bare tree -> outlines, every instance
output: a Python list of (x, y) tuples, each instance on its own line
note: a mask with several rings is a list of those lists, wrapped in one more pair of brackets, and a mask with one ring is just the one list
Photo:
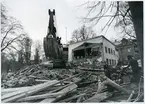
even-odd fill
[(35, 64), (38, 64), (40, 60), (39, 50), (36, 48), (35, 51), (34, 60)]
[[(117, 22), (116, 26), (118, 25), (122, 26), (123, 30), (123, 32), (129, 36), (136, 38), (137, 38), (138, 46), (139, 44), (140, 49), (142, 64), (143, 66), (143, 1), (134, 1), (130, 2), (124, 1), (113, 1), (108, 3), (104, 1), (103, 2), (94, 0), (95, 1), (88, 2), (85, 4), (88, 10), (89, 10), (87, 16), (83, 19), (88, 22), (93, 22), (94, 26), (95, 25), (103, 18), (108, 17), (109, 19), (104, 26), (102, 30), (105, 30), (106, 28), (106, 32), (108, 30), (110, 26), (116, 18), (117, 21), (116, 24)], [(92, 12), (96, 12), (98, 7), (100, 8), (100, 11), (97, 13), (95, 13), (96, 15), (91, 16)]]
[(84, 25), (82, 27), (78, 29), (73, 31), (72, 37), (72, 41), (76, 42), (79, 41), (91, 38), (96, 36), (95, 32), (91, 29), (93, 28), (87, 27)]
[(75, 43), (76, 42), (80, 40), (79, 34), (79, 31), (78, 30), (74, 30), (72, 34), (72, 39)]
[(34, 58), (35, 63), (38, 64), (40, 62), (40, 58), (43, 56), (44, 52), (43, 51), (43, 47), (41, 41), (37, 40), (38, 41), (35, 41), (34, 45), (35, 49), (35, 53)]
[(23, 38), (25, 35), (25, 33), (23, 27), (19, 21), (14, 18), (7, 15), (7, 12), (5, 7), (2, 3), (1, 6), (1, 52), (2, 52), (7, 49), (10, 50), (8, 49), (14, 48), (13, 44), (15, 44), (18, 40), (23, 39)]
[(36, 63), (40, 62), (40, 60), (44, 58), (45, 55), (44, 54), (43, 45), (41, 41), (39, 40), (35, 40), (37, 41), (34, 41), (33, 47), (34, 49), (34, 53), (35, 51), (34, 55), (34, 59)]
[[(111, 24), (116, 20), (116, 22), (114, 26), (116, 27), (120, 27), (121, 31), (124, 35), (125, 36), (131, 37), (132, 38), (136, 38), (134, 29), (132, 20), (131, 13), (130, 11), (128, 2), (118, 1), (106, 2), (108, 1), (97, 1), (96, 0), (88, 2), (84, 5), (87, 7), (88, 11), (88, 13), (85, 18), (84, 17), (85, 22), (89, 22), (93, 25), (99, 24), (97, 23), (103, 18), (108, 18), (108, 20), (102, 29), (102, 31), (106, 31), (105, 33), (107, 32)], [(91, 15), (91, 14), (95, 14), (96, 15)], [(100, 11), (97, 10), (100, 9)]]
[(31, 53), (32, 39), (29, 39), (31, 38), (27, 36), (23, 38), (23, 40), (18, 43), (17, 42), (19, 49), (17, 52), (18, 52), (18, 56), (20, 56), (18, 58), (21, 63), (24, 63), (29, 64), (30, 62)]

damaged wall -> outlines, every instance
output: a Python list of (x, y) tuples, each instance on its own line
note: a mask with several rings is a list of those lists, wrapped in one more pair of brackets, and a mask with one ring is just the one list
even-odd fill
[[(74, 53), (73, 50), (78, 47), (84, 44), (85, 43), (101, 43), (99, 44), (103, 43), (101, 46), (100, 51), (102, 56), (101, 57), (102, 61), (104, 61), (108, 62), (109, 65), (116, 65), (118, 61), (119, 57), (118, 53), (115, 48), (115, 45), (103, 36), (100, 36), (93, 38), (78, 42), (74, 43), (69, 45), (68, 60), (68, 61), (72, 61), (73, 59), (74, 54), (73, 56)], [(106, 51), (105, 49), (106, 47)]]
[(102, 37), (101, 36), (97, 36), (99, 37), (89, 39), (82, 41), (78, 41), (80, 42), (73, 43), (69, 45), (69, 49), (68, 52), (69, 50), (68, 55), (68, 60), (69, 62), (73, 60), (73, 49), (74, 49), (79, 46), (86, 42), (91, 43), (101, 43), (102, 41)]

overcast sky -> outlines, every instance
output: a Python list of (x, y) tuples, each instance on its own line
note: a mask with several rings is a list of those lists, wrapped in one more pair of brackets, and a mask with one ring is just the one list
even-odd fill
[[(6, 0), (2, 2), (7, 8), (9, 12), (10, 15), (21, 21), (22, 25), (24, 26), (25, 30), (34, 41), (37, 40), (41, 40), (41, 42), (46, 35), (47, 34), (48, 20), (49, 22), (48, 9), (55, 9), (56, 13), (57, 31), (58, 34), (61, 38), (62, 36), (62, 43), (66, 43), (66, 33), (67, 35), (67, 41), (69, 41), (71, 37), (73, 30), (78, 28), (84, 24), (82, 23), (80, 17), (81, 17), (85, 16), (87, 12), (85, 8), (78, 6), (84, 3), (89, 0)], [(95, 26), (94, 30), (97, 34), (98, 35), (104, 35), (109, 39), (116, 38), (116, 37), (118, 33), (115, 31), (113, 26), (112, 25), (106, 34), (104, 33), (106, 32), (101, 32), (101, 29), (104, 25), (106, 20), (104, 19), (105, 20), (101, 20), (99, 24), (96, 26)]]

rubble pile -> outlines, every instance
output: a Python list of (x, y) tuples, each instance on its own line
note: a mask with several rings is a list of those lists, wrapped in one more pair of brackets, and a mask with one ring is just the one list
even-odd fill
[[(55, 92), (60, 93), (61, 91), (60, 92), (61, 88), (63, 90), (67, 89), (67, 93), (70, 93), (70, 89), (66, 87), (74, 87), (73, 89), (77, 90), (77, 92), (75, 91), (73, 91), (72, 96), (81, 95), (84, 96), (84, 91), (85, 89), (85, 94), (87, 98), (87, 91), (88, 89), (88, 93), (93, 92), (90, 90), (97, 90), (97, 77), (95, 77), (89, 73), (81, 70), (79, 69), (52, 69), (45, 67), (41, 65), (30, 65), (32, 66), (28, 66), (21, 69), (15, 73), (9, 73), (3, 78), (2, 79), (2, 86), (1, 84), (2, 90), (2, 97), (5, 96), (2, 100), (4, 102), (13, 102), (13, 100), (10, 100), (8, 99), (15, 96), (7, 97), (6, 95), (11, 95), (12, 93), (16, 93), (16, 94), (17, 95), (21, 95), (16, 92), (20, 93), (22, 88), (23, 89), (25, 90), (30, 88), (31, 89), (35, 88), (35, 87), (45, 83), (52, 83), (56, 81), (57, 81), (57, 84), (50, 87), (49, 90), (43, 88), (42, 91), (38, 91), (36, 94), (37, 97), (37, 94), (42, 94), (42, 96), (46, 93), (50, 93), (50, 95), (48, 94), (50, 97), (52, 92)], [(29, 100), (25, 100), (31, 102), (39, 102), (41, 101), (39, 100), (44, 100), (45, 96), (44, 98), (38, 98), (38, 101), (35, 99)], [(77, 97), (67, 101), (71, 102), (76, 102), (77, 98)], [(17, 99), (14, 99), (14, 102), (24, 102), (24, 100), (17, 101)], [(24, 92), (22, 93), (29, 93), (29, 91), (31, 92), (31, 90), (29, 90)], [(95, 85), (94, 87), (90, 86), (90, 87), (88, 86), (92, 84), (96, 84)], [(93, 82), (86, 84), (83, 82), (91, 82), (89, 81), (93, 81)], [(84, 101), (86, 99), (84, 99), (80, 101)], [(67, 79), (70, 78), (69, 80), (64, 80)], [(18, 96), (18, 99), (21, 99), (21, 97), (19, 98)], [(57, 95), (55, 96), (56, 98), (57, 96)], [(84, 86), (85, 84), (85, 88)], [(61, 94), (57, 94), (59, 95)], [(77, 96), (79, 97), (81, 96)], [(65, 102), (67, 102), (66, 100)], [(76, 77), (73, 77), (74, 76)], [(52, 95), (53, 97), (53, 94)]]
[(41, 81), (38, 80), (43, 80), (42, 82), (49, 80), (60, 80), (68, 77), (74, 75), (72, 74), (78, 73), (74, 70), (72, 71), (71, 69), (67, 70), (68, 69), (54, 69), (56, 70), (49, 69), (46, 67), (44, 67), (40, 65), (30, 65), (32, 66), (28, 66), (21, 69), (18, 72), (14, 73), (9, 73), (5, 76), (4, 77), (2, 81), (2, 86), (3, 88), (16, 87), (29, 86), (34, 85)]
[[(38, 64), (39, 65), (35, 65), (27, 66), (21, 69), (15, 73), (9, 73), (5, 76), (2, 79), (2, 86), (1, 95), (2, 93), (1, 99), (3, 103), (12, 102), (18, 103), (21, 102), (25, 103), (32, 102), (48, 102), (46, 103), (56, 102), (104, 102), (112, 98), (111, 102), (115, 102), (116, 101), (120, 102), (125, 101), (135, 101), (135, 100), (131, 100), (137, 96), (138, 87), (136, 90), (132, 90), (131, 88), (127, 90), (126, 89), (105, 76), (103, 72), (99, 70), (95, 70), (80, 68), (74, 68), (54, 69), (46, 67), (42, 65)], [(115, 92), (115, 94), (119, 92), (120, 99), (116, 100), (116, 99), (112, 97), (117, 97), (114, 93), (114, 88), (115, 88), (117, 92)], [(138, 94), (138, 98), (136, 98), (136, 100), (137, 101), (143, 97), (143, 95), (140, 89), (140, 94)], [(110, 92), (108, 89), (108, 85), (113, 87), (113, 91)], [(122, 99), (121, 101), (121, 97), (125, 97)]]
[(102, 61), (100, 57), (94, 57), (92, 58), (85, 58), (81, 59), (73, 60), (72, 65), (74, 66), (85, 67), (93, 69), (97, 69), (95, 68), (100, 69), (104, 66), (103, 65)]

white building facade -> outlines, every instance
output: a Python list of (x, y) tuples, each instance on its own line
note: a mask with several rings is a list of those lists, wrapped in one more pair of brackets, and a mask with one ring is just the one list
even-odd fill
[[(95, 49), (97, 52), (98, 48), (101, 54), (101, 59), (103, 62), (107, 62), (110, 65), (116, 65), (118, 63), (119, 57), (118, 52), (117, 52), (114, 44), (102, 35), (100, 36), (99, 36), (89, 39), (77, 42), (70, 44), (69, 43), (68, 52), (68, 60), (69, 62), (75, 60), (73, 59), (77, 59), (75, 57), (75, 53), (76, 49), (78, 52), (79, 48), (81, 51), (84, 47), (85, 45), (87, 50), (88, 48), (87, 53), (91, 47), (92, 49), (90, 50), (94, 49), (93, 50)], [(81, 58), (82, 57), (84, 56), (83, 54), (83, 50), (80, 54), (82, 54)]]

